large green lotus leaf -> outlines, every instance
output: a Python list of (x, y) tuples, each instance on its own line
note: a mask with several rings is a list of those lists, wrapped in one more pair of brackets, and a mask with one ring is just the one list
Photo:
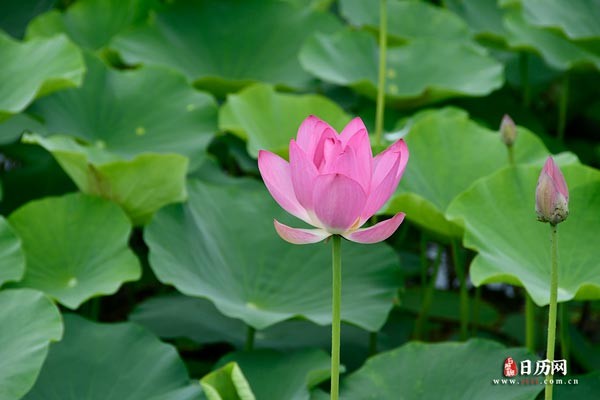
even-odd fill
[[(420, 38), (436, 38), (451, 41), (469, 40), (470, 33), (466, 24), (461, 18), (444, 8), (438, 7), (425, 2), (390, 0), (387, 4), (387, 10), (388, 36), (401, 40), (408, 40)], [(373, 4), (373, 0), (340, 0), (340, 13), (352, 24), (358, 26), (364, 26), (378, 31), (380, 24), (380, 10), (378, 6)]]
[[(481, 180), (455, 199), (448, 209), (448, 218), (461, 220), (466, 230), (464, 241), (465, 246), (478, 252), (470, 267), (470, 278), (476, 286), (487, 283), (500, 282), (524, 286), (535, 302), (541, 306), (549, 304), (550, 280), (550, 225), (537, 222), (535, 215), (535, 189), (541, 168), (521, 166), (516, 168), (507, 168)], [(600, 208), (600, 171), (579, 165), (571, 165), (562, 168), (569, 187), (570, 196), (569, 201), (570, 217), (559, 225), (559, 257), (558, 300), (563, 302), (573, 299), (600, 299), (600, 252), (596, 245), (600, 224), (596, 211)]]
[[(330, 323), (331, 300), (330, 245), (323, 243), (307, 246), (294, 246), (280, 239), (273, 228), (273, 218), (292, 224), (299, 224), (291, 218), (272, 200), (262, 184), (248, 180), (243, 180), (238, 184), (220, 186), (191, 180), (188, 185), (189, 197), (187, 204), (169, 206), (159, 211), (145, 231), (145, 238), (150, 248), (150, 264), (158, 278), (164, 283), (173, 285), (185, 295), (209, 298), (224, 315), (240, 319), (259, 330), (295, 316), (301, 316), (323, 325)], [(371, 331), (376, 331), (383, 325), (401, 281), (397, 257), (386, 244), (378, 244), (367, 247), (343, 243), (344, 277), (342, 300), (342, 319)]]
[(506, 34), (503, 24), (503, 10), (498, 4), (498, 0), (445, 0), (444, 5), (450, 10), (461, 17), (466, 21), (470, 28), (478, 37), (489, 38), (503, 41)]
[(94, 50), (102, 48), (117, 34), (133, 24), (143, 22), (147, 15), (149, 9), (153, 4), (155, 0), (80, 0), (71, 5), (65, 12), (54, 10), (39, 16), (27, 27), (27, 37), (44, 37), (51, 36), (57, 33), (65, 33), (76, 43), (82, 47)]
[(16, 281), (21, 279), (25, 271), (25, 260), (23, 251), (21, 241), (12, 228), (4, 218), (0, 216), (0, 287), (4, 282), (11, 281)]
[(16, 142), (24, 132), (34, 132), (42, 134), (46, 132), (44, 125), (36, 119), (25, 113), (20, 113), (10, 117), (7, 119), (0, 122), (0, 145), (10, 144)]
[(82, 82), (85, 69), (84, 61), (80, 50), (63, 35), (59, 35), (49, 38), (34, 39), (26, 42), (19, 42), (0, 32), (0, 82), (4, 82), (0, 88), (0, 121), (8, 115), (18, 113), (27, 107), (34, 99), (64, 88), (79, 86)]
[[(437, 39), (425, 38), (413, 40), (399, 47), (389, 47), (387, 55), (387, 73), (385, 93), (391, 103), (402, 106), (413, 106), (458, 96), (484, 96), (503, 85), (503, 66), (498, 62), (487, 55), (483, 49), (467, 43)], [(375, 99), (377, 93), (378, 47), (375, 39), (370, 33), (345, 29), (333, 34), (316, 34), (307, 41), (300, 53), (300, 60), (305, 69), (326, 82), (349, 87), (360, 93)], [(438, 64), (440, 59), (444, 59), (443, 68)], [(437, 54), (434, 59), (430, 54)]]
[(205, 394), (208, 400), (255, 400), (255, 397), (243, 373), (235, 362), (231, 362), (203, 377), (200, 381)]
[(520, 0), (522, 7), (524, 16), (528, 23), (540, 27), (561, 29), (569, 38), (576, 39), (600, 39), (600, 2), (597, 0), (572, 0), (567, 2), (559, 0)]
[[(224, 316), (209, 300), (180, 295), (169, 295), (149, 299), (140, 304), (129, 316), (131, 320), (141, 324), (161, 338), (172, 340), (182, 338), (191, 340), (199, 344), (228, 343), (239, 349), (243, 349), (247, 338), (247, 326), (240, 320)], [(254, 333), (254, 349), (271, 349), (285, 351), (309, 348), (319, 348), (329, 352), (331, 344), (331, 327), (316, 324), (299, 318), (283, 321)], [(358, 368), (369, 354), (370, 333), (354, 325), (343, 323), (341, 330), (341, 362), (348, 368)], [(413, 315), (393, 311), (377, 335), (379, 350), (393, 348), (406, 341), (412, 332)]]
[[(458, 224), (448, 221), (444, 214), (451, 201), (478, 179), (492, 173), (508, 164), (507, 151), (497, 132), (487, 129), (470, 120), (466, 112), (453, 108), (445, 108), (440, 110), (425, 111), (418, 114), (407, 124), (409, 131), (405, 139), (410, 151), (410, 159), (403, 178), (398, 189), (383, 212), (387, 213), (406, 212), (407, 218), (430, 231), (443, 237), (462, 237), (462, 230)], [(537, 136), (523, 128), (519, 128), (517, 141), (514, 146), (515, 162), (520, 163), (530, 163), (542, 165), (549, 152)], [(566, 154), (560, 161), (565, 162), (576, 162), (576, 157)]]
[(314, 94), (307, 94), (301, 95), (275, 92), (272, 86), (259, 84), (247, 88), (236, 94), (227, 95), (227, 101), (221, 108), (219, 112), (219, 129), (229, 131), (247, 140), (248, 153), (256, 157), (260, 149), (265, 149), (286, 155), (290, 139), (296, 136), (298, 128), (303, 120), (309, 115), (316, 115), (331, 124), (333, 128), (339, 131), (352, 119), (337, 104), (322, 96)]
[[(461, 317), (460, 314), (460, 298), (458, 292), (445, 291), (435, 291), (428, 315), (432, 318), (444, 320), (459, 321)], [(424, 291), (420, 288), (413, 288), (407, 290), (400, 295), (400, 308), (409, 311), (414, 314), (418, 314), (421, 312), (423, 299), (425, 295)], [(479, 309), (478, 324), (484, 326), (491, 326), (498, 322), (500, 316), (497, 310), (490, 304), (484, 301), (480, 301), (478, 305)], [(475, 303), (470, 301), (470, 315), (474, 314)]]
[(102, 324), (88, 321), (74, 314), (65, 314), (64, 318), (65, 326), (65, 334), (62, 341), (52, 346), (40, 375), (33, 388), (23, 399), (28, 400), (192, 400), (200, 397), (200, 386), (195, 384), (191, 389), (185, 365), (179, 357), (175, 348), (170, 345), (160, 342), (157, 338), (141, 327), (132, 323)]
[(21, 38), (29, 21), (37, 15), (46, 11), (52, 8), (56, 2), (56, 0), (3, 0), (0, 4), (0, 28), (14, 37)]
[(201, 157), (217, 128), (217, 106), (211, 95), (194, 90), (179, 73), (162, 68), (147, 67), (136, 70), (118, 71), (109, 68), (97, 58), (89, 55), (86, 59), (88, 72), (81, 88), (66, 90), (39, 100), (29, 110), (43, 119), (49, 134), (67, 134), (101, 146), (114, 154), (130, 158), (145, 152), (168, 153), (178, 153), (189, 157), (194, 161)]
[(550, 66), (560, 70), (567, 70), (582, 65), (591, 65), (600, 70), (600, 49), (599, 40), (590, 41), (589, 43), (573, 41), (564, 36), (561, 32), (551, 29), (540, 28), (527, 23), (522, 15), (516, 11), (506, 13), (504, 23), (507, 33), (507, 42), (511, 48), (519, 50), (528, 50), (538, 52)]
[(302, 350), (283, 352), (272, 350), (257, 350), (250, 352), (237, 352), (229, 354), (219, 361), (218, 365), (233, 361), (239, 366), (250, 385), (257, 399), (288, 400), (308, 400), (310, 396), (309, 390), (330, 377), (330, 357), (325, 351), (317, 349), (306, 349)]
[[(158, 336), (165, 339), (186, 338), (200, 344), (228, 342), (240, 349), (244, 347), (247, 336), (247, 327), (241, 320), (228, 317), (224, 315), (207, 299), (186, 296), (175, 294), (148, 299), (136, 307), (129, 317), (132, 321), (142, 324)], [(329, 349), (331, 342), (331, 334), (330, 327), (317, 325), (309, 321), (298, 319), (293, 319), (278, 323), (267, 328), (255, 332), (254, 348), (266, 348), (283, 350), (313, 347)], [(342, 324), (342, 346), (345, 350), (342, 354), (343, 359), (353, 353), (365, 352), (368, 341), (368, 332), (353, 325)]]
[(157, 14), (145, 24), (117, 36), (111, 45), (127, 63), (157, 64), (171, 67), (181, 71), (199, 87), (207, 88), (219, 94), (235, 91), (252, 82), (260, 81), (295, 88), (304, 88), (311, 82), (311, 76), (301, 68), (297, 58), (297, 52), (307, 37), (316, 32), (328, 32), (339, 28), (339, 23), (332, 15), (298, 8), (283, 2), (255, 0), (241, 2), (232, 0), (213, 0), (200, 2), (185, 0), (175, 2)]
[(135, 255), (128, 247), (131, 225), (123, 211), (117, 206), (103, 199), (76, 193), (61, 197), (47, 198), (28, 203), (11, 214), (8, 220), (22, 241), (26, 262), (26, 271), (23, 279), (18, 285), (37, 289), (43, 291), (67, 307), (74, 309), (86, 300), (97, 295), (114, 293), (123, 282), (139, 279), (141, 272), (139, 262)]
[(75, 191), (76, 187), (54, 159), (51, 154), (41, 147), (35, 147), (21, 143), (16, 143), (11, 145), (2, 147), (2, 152), (11, 167), (3, 171), (0, 175), (2, 186), (2, 200), (0, 204), (0, 213), (7, 215), (29, 201), (48, 196), (56, 196)]
[(125, 159), (105, 150), (101, 142), (91, 145), (81, 144), (71, 137), (61, 136), (44, 137), (26, 134), (23, 138), (24, 142), (38, 144), (49, 151), (82, 192), (106, 198), (120, 205), (126, 212), (134, 224), (141, 225), (148, 222), (156, 210), (168, 204), (186, 199), (185, 177), (188, 169), (188, 158), (178, 154), (143, 153), (132, 159)]
[(4, 400), (16, 400), (21, 398), (33, 385), (45, 360), (48, 350), (49, 342), (60, 340), (63, 330), (60, 312), (51, 300), (41, 293), (30, 289), (10, 289), (0, 291), (0, 327), (0, 346), (1, 350), (0, 365), (0, 398)]
[(516, 385), (509, 387), (503, 385), (493, 384), (493, 379), (501, 379), (504, 360), (511, 356), (517, 363), (525, 359), (536, 359), (523, 348), (507, 348), (496, 342), (478, 339), (473, 339), (463, 343), (454, 343), (450, 342), (435, 344), (411, 342), (394, 350), (379, 354), (369, 359), (361, 369), (342, 380), (340, 397), (346, 400), (361, 399), (394, 399), (419, 400), (452, 398), (456, 395), (465, 400), (505, 399), (524, 400), (528, 399), (533, 400), (542, 389), (544, 385)]

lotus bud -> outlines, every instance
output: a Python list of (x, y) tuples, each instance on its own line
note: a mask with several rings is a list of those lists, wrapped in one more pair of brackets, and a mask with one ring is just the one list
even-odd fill
[(544, 222), (549, 222), (550, 224), (555, 225), (565, 220), (569, 214), (568, 205), (569, 194), (566, 182), (562, 173), (551, 157), (548, 158), (540, 174), (536, 190), (536, 213), (539, 221)]
[(505, 114), (502, 119), (500, 127), (500, 131), (501, 139), (505, 145), (509, 147), (513, 145), (516, 139), (517, 133), (516, 126), (514, 122), (509, 115)]

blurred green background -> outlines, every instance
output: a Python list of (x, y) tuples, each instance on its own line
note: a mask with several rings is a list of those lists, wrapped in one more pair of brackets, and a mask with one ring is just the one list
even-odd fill
[[(568, 377), (579, 377), (579, 385), (557, 385), (554, 398), (600, 398), (600, 139), (600, 3), (596, 0), (511, 0), (385, 1), (386, 41), (383, 136), (375, 135), (382, 11), (377, 0), (0, 0), (0, 352), (0, 399), (78, 400), (241, 399), (328, 399), (331, 277), (329, 244), (294, 246), (281, 241), (272, 227), (273, 218), (294, 223), (271, 199), (260, 180), (256, 159), (260, 148), (287, 156), (287, 146), (304, 117), (313, 113), (340, 130), (353, 116), (360, 116), (369, 128), (375, 152), (404, 136), (411, 155), (401, 186), (376, 219), (404, 210), (408, 219), (386, 243), (364, 246), (343, 242), (342, 359), (346, 371), (341, 382), (342, 399), (453, 399), (534, 399), (541, 396), (542, 385), (493, 386), (507, 356), (517, 360), (544, 358), (550, 263), (548, 227), (535, 221), (534, 196), (538, 174), (547, 156), (553, 153), (569, 184), (571, 216), (560, 228), (558, 357), (568, 359)], [(518, 124), (513, 164), (497, 130), (506, 113)], [(526, 340), (526, 303), (535, 328)]]

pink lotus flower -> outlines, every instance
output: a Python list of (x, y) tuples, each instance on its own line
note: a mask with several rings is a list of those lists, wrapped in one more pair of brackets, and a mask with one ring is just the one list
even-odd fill
[(536, 190), (536, 212), (539, 220), (543, 222), (548, 222), (555, 225), (565, 220), (569, 214), (568, 205), (569, 194), (566, 182), (562, 173), (551, 157), (548, 158), (540, 174)]
[(260, 150), (258, 160), (259, 170), (270, 193), (283, 209), (317, 229), (292, 228), (274, 220), (275, 229), (284, 240), (296, 244), (316, 243), (334, 234), (341, 235), (351, 241), (362, 243), (376, 243), (384, 240), (393, 234), (404, 219), (405, 213), (399, 213), (389, 219), (367, 228), (358, 229), (382, 207), (396, 189), (408, 160), (409, 152), (403, 140), (398, 141), (373, 158), (368, 132), (360, 118), (353, 119), (339, 134), (327, 123), (314, 116), (308, 116), (299, 127), (297, 138), (290, 141), (289, 152), (290, 163), (269, 151)]

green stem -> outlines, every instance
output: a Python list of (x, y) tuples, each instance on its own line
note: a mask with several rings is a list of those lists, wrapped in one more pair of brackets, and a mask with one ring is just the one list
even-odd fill
[(536, 306), (532, 299), (530, 295), (526, 291), (525, 296), (525, 319), (526, 323), (525, 329), (526, 347), (530, 352), (535, 353), (536, 344), (535, 341), (536, 337), (535, 330), (535, 326), (536, 320), (535, 316)]
[(560, 323), (560, 334), (561, 350), (561, 354), (563, 359), (567, 360), (567, 364), (569, 363), (570, 349), (570, 338), (568, 329), (569, 321), (568, 311), (568, 307), (567, 303), (562, 303), (559, 305)]
[(479, 317), (481, 300), (481, 286), (479, 286), (475, 288), (475, 294), (473, 310), (472, 325), (472, 336), (476, 336), (477, 334), (479, 321)]
[[(555, 342), (556, 330), (557, 307), (558, 273), (557, 226), (551, 224), (551, 275), (550, 298), (549, 308), (548, 329), (548, 336), (546, 357), (550, 362), (554, 361)], [(552, 400), (553, 385), (549, 381), (553, 379), (553, 374), (549, 374), (546, 378), (548, 383), (546, 384), (545, 393), (545, 400)]]
[(383, 127), (383, 120), (385, 104), (385, 82), (386, 64), (387, 42), (387, 9), (386, 0), (380, 0), (380, 16), (379, 39), (379, 59), (378, 82), (378, 87), (376, 109), (376, 120), (375, 133), (377, 146), (381, 145), (381, 139)]
[(557, 132), (558, 138), (561, 142), (564, 141), (566, 123), (568, 103), (569, 91), (569, 75), (565, 74), (562, 85), (560, 98), (559, 103), (559, 110)]
[(377, 347), (378, 333), (376, 332), (370, 332), (369, 335), (369, 356), (371, 356), (377, 354)]
[(528, 54), (523, 52), (524, 53), (520, 53), (519, 60), (520, 73), (522, 92), (523, 90), (523, 104), (525, 107), (529, 107), (531, 99), (531, 88), (529, 82), (529, 58)]
[(331, 362), (331, 400), (338, 400), (339, 392), (339, 377), (340, 355), (340, 342), (341, 320), (341, 287), (342, 283), (341, 262), (341, 239), (339, 235), (334, 235), (332, 239), (332, 328), (332, 347), (331, 351), (332, 355)]
[(245, 348), (246, 351), (250, 351), (253, 350), (254, 346), (255, 332), (255, 328), (249, 325), (247, 325)]
[(507, 146), (508, 156), (509, 165), (511, 166), (515, 166), (514, 149), (513, 145), (509, 145), (511, 146)]
[(427, 287), (423, 286), (425, 292), (420, 311), (415, 324), (415, 329), (413, 335), (416, 340), (423, 340), (425, 328), (425, 323), (426, 323), (433, 299), (435, 284), (440, 264), (441, 264), (442, 246), (438, 246), (438, 250), (434, 264), (434, 268), (432, 276)]
[(464, 264), (461, 262), (461, 258), (459, 253), (460, 247), (457, 240), (452, 240), (451, 242), (453, 262), (460, 285), (460, 336), (461, 340), (466, 340), (468, 337), (469, 309), (468, 289), (466, 282), (466, 273)]

